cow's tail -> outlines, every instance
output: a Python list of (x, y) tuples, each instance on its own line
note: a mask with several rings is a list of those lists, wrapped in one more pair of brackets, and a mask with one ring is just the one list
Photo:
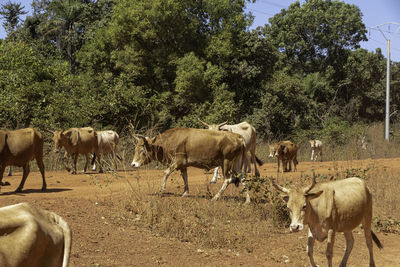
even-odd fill
[(382, 243), (380, 241), (373, 231), (371, 229), (371, 232), (372, 238), (375, 243), (378, 247), (378, 248), (382, 249), (383, 247)]
[(256, 161), (259, 166), (262, 166), (264, 164), (256, 155), (255, 157)]
[(62, 217), (57, 214), (53, 213), (53, 214), (55, 221), (62, 229), (64, 237), (64, 250), (62, 267), (68, 267), (69, 263), (71, 249), (72, 241), (72, 234), (70, 228), (68, 224)]

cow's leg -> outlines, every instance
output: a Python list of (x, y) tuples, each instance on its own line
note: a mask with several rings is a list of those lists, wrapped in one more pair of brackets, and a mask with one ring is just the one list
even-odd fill
[(352, 250), (354, 242), (354, 238), (352, 232), (353, 231), (347, 231), (349, 232), (344, 232), (344, 234), (346, 241), (346, 250), (340, 265), (340, 267), (345, 267), (347, 263), (347, 261)]
[(251, 173), (251, 159), (246, 151), (245, 156), (244, 160), (243, 158), (244, 162), (244, 171), (248, 173)]
[(223, 165), (223, 172), (224, 182), (221, 188), (218, 192), (212, 199), (214, 201), (218, 200), (225, 190), (229, 184), (233, 181), (231, 173), (227, 173), (232, 169), (231, 161), (230, 163), (229, 160), (224, 160)]
[(88, 168), (90, 159), (89, 158), (89, 153), (88, 153), (86, 154), (85, 155), (86, 161), (84, 166), (83, 173), (86, 173), (87, 169)]
[(311, 266), (316, 267), (317, 265), (315, 263), (313, 256), (313, 249), (315, 241), (315, 238), (314, 238), (312, 233), (310, 229), (308, 231), (307, 251), (307, 252), (310, 262)]
[(247, 188), (245, 183), (245, 179), (241, 179), (241, 182), (244, 189), (245, 189), (246, 199), (245, 203), (247, 204), (251, 202), (248, 188)]
[(311, 160), (312, 162), (314, 159), (314, 150), (312, 147)]
[(92, 153), (92, 162), (91, 163), (92, 167), (92, 171), (95, 171), (96, 169), (96, 154), (94, 153)]
[(223, 193), (227, 187), (232, 181), (232, 178), (228, 178), (227, 180), (225, 177), (224, 182), (221, 188), (217, 194), (212, 198), (212, 201), (214, 201), (218, 200)]
[(8, 176), (12, 176), (12, 169), (10, 165), (9, 168)]
[(36, 159), (37, 164), (39, 168), (42, 178), (42, 191), (45, 191), (47, 187), (46, 181), (45, 178), (45, 169), (44, 165), (43, 160), (41, 157), (40, 159)]
[[(71, 170), (68, 165), (68, 154), (69, 153), (65, 152), (63, 158), (63, 164), (67, 171), (70, 172)], [(71, 156), (72, 158), (72, 155)]]
[(322, 156), (322, 151), (321, 149), (319, 153), (320, 155), (320, 161), (322, 162), (323, 161)]
[(97, 160), (99, 167), (99, 173), (103, 173), (104, 171), (102, 167), (101, 160), (101, 155), (99, 152), (97, 155)]
[(76, 168), (78, 156), (78, 153), (77, 153), (73, 155), (73, 167), (72, 174), (77, 174)]
[(3, 177), (3, 173), (4, 173), (6, 167), (2, 165), (0, 165), (0, 186), (3, 186), (7, 184), (2, 182)]
[(16, 192), (21, 192), (23, 188), (25, 182), (30, 171), (29, 162), (24, 166), (23, 167), (23, 174), (22, 179), (19, 186), (18, 187), (15, 191)]
[(218, 167), (217, 166), (214, 170), (212, 180), (210, 182), (211, 184), (215, 184), (217, 180), (218, 179), (220, 178), (219, 171), (220, 168)]
[(363, 223), (364, 233), (365, 238), (369, 253), (370, 259), (369, 267), (375, 267), (374, 259), (373, 254), (372, 234), (371, 231), (371, 223), (372, 219), (371, 216), (373, 215), (366, 215), (366, 216)]
[(166, 187), (166, 183), (169, 176), (176, 168), (177, 167), (176, 164), (172, 164), (170, 167), (165, 170), (164, 174), (163, 183), (162, 183), (160, 192), (161, 194), (164, 193)]
[(184, 192), (182, 196), (187, 196), (189, 192), (188, 182), (187, 169), (186, 167), (181, 169), (181, 173), (184, 183)]
[(277, 169), (277, 173), (279, 173), (280, 165), (280, 161), (278, 158), (277, 161), (278, 168)]
[(259, 171), (257, 167), (257, 162), (256, 158), (255, 151), (251, 151), (251, 157), (253, 161), (254, 166), (255, 174), (256, 177), (260, 177), (260, 175)]
[(332, 267), (333, 249), (334, 244), (335, 240), (335, 233), (333, 229), (329, 229), (328, 232), (326, 255), (328, 262), (328, 267)]

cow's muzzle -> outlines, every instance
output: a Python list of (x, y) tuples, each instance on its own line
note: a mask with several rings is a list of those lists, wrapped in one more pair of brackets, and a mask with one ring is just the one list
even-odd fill
[(304, 227), (303, 224), (296, 223), (292, 223), (290, 226), (290, 232), (297, 232), (303, 230)]
[(131, 166), (135, 168), (137, 168), (141, 166), (142, 165), (138, 162), (134, 161), (132, 161)]

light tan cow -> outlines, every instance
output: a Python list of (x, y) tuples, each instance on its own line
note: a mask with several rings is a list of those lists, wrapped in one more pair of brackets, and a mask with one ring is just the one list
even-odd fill
[(288, 189), (277, 184), (271, 179), (273, 186), (279, 191), (284, 193), (284, 198), (290, 211), (291, 224), (290, 225), (290, 231), (295, 232), (303, 229), (305, 225), (309, 225), (307, 249), (311, 265), (316, 266), (313, 257), (313, 248), (315, 239), (321, 242), (328, 238), (326, 254), (328, 261), (328, 266), (332, 266), (333, 248), (336, 232), (343, 232), (346, 239), (346, 250), (340, 266), (346, 266), (347, 261), (352, 249), (354, 241), (352, 230), (362, 223), (370, 258), (370, 266), (375, 266), (373, 255), (372, 239), (376, 243), (379, 248), (383, 247), (379, 240), (371, 229), (372, 213), (372, 196), (364, 181), (356, 177), (349, 178), (342, 180), (325, 182), (316, 184), (315, 175), (311, 185), (300, 189)]
[(40, 170), (43, 182), (42, 187), (42, 191), (46, 190), (45, 171), (43, 160), (43, 138), (40, 132), (34, 128), (26, 128), (13, 131), (6, 131), (0, 130), (0, 185), (4, 185), (2, 182), (3, 174), (6, 166), (17, 166), (23, 168), (23, 175), (20, 184), (16, 190), (16, 192), (21, 192), (30, 170), (29, 163), (31, 160), (35, 159)]
[(311, 161), (316, 161), (318, 157), (319, 156), (320, 156), (320, 160), (322, 163), (322, 141), (318, 140), (311, 140), (309, 141), (311, 148), (312, 152), (311, 153)]
[[(117, 165), (115, 160), (115, 156), (116, 148), (119, 142), (119, 134), (114, 131), (110, 130), (107, 130), (103, 131), (96, 131), (97, 135), (98, 147), (98, 154), (102, 156), (109, 154), (112, 154), (112, 159), (115, 165), (115, 168), (117, 168)], [(93, 165), (92, 170), (94, 171), (96, 170), (96, 166), (95, 161), (96, 157), (94, 154), (91, 165), (92, 164)], [(99, 172), (103, 172), (102, 168)]]
[[(276, 157), (277, 159), (278, 167), (277, 172), (279, 173), (280, 166), (280, 162), (282, 162), (282, 173), (284, 172), (291, 171), (292, 169), (292, 162), (294, 166), (294, 171), (297, 171), (297, 163), (298, 165), (297, 157), (297, 153), (298, 149), (297, 145), (290, 141), (285, 140), (287, 141), (281, 141), (279, 142), (275, 145), (270, 145), (269, 147), (270, 153), (269, 157)], [(287, 166), (289, 162), (289, 168), (288, 170)]]
[[(245, 143), (246, 155), (244, 162), (244, 171), (251, 174), (251, 163), (254, 163), (255, 176), (259, 178), (260, 174), (257, 168), (257, 164), (263, 165), (263, 162), (257, 157), (255, 153), (256, 147), (256, 130), (252, 125), (247, 122), (242, 122), (238, 124), (233, 125), (229, 125), (225, 122), (220, 124), (207, 124), (199, 119), (197, 120), (210, 130), (223, 131), (227, 131), (239, 134), (243, 137)], [(210, 183), (215, 183), (218, 177), (218, 167), (214, 171), (214, 175)], [(250, 152), (250, 159), (247, 155), (247, 152)]]
[(76, 174), (76, 167), (77, 159), (80, 154), (85, 155), (86, 159), (86, 163), (84, 167), (84, 173), (85, 173), (89, 164), (89, 153), (96, 153), (98, 162), (101, 170), (101, 158), (98, 152), (98, 144), (97, 135), (93, 128), (89, 127), (82, 128), (71, 128), (65, 131), (57, 131), (51, 132), (55, 135), (53, 137), (54, 145), (54, 149), (57, 153), (63, 146), (66, 151), (64, 157), (63, 164), (68, 171), (72, 170), (67, 166), (67, 156), (70, 155), (73, 157), (73, 167), (72, 174)]
[(0, 208), (0, 266), (15, 267), (68, 267), (72, 240), (71, 231), (66, 221), (60, 216), (52, 212), (36, 208), (27, 203), (21, 203)]
[[(241, 135), (229, 132), (212, 131), (204, 129), (182, 128), (172, 128), (152, 138), (148, 138), (138, 135), (134, 137), (138, 140), (135, 149), (134, 158), (131, 164), (134, 167), (139, 167), (155, 160), (168, 165), (161, 188), (161, 192), (165, 191), (166, 182), (169, 175), (176, 170), (180, 170), (184, 183), (184, 191), (183, 196), (187, 195), (189, 191), (187, 172), (187, 167), (191, 166), (208, 170), (220, 166), (222, 170), (224, 178), (224, 182), (219, 192), (214, 196), (213, 200), (217, 200), (222, 194), (230, 183), (238, 184), (241, 181), (245, 189), (244, 181), (238, 175), (242, 167), (242, 158), (245, 154), (244, 140)], [(250, 202), (250, 198), (247, 188), (246, 191), (246, 202)]]

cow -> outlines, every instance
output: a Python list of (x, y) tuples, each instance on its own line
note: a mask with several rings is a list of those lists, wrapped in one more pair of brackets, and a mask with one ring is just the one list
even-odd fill
[(290, 232), (296, 232), (304, 229), (304, 225), (309, 225), (307, 248), (309, 259), (312, 266), (317, 266), (314, 261), (313, 256), (313, 248), (315, 239), (321, 242), (328, 238), (328, 243), (326, 253), (328, 261), (328, 266), (332, 266), (333, 248), (336, 232), (343, 232), (346, 240), (346, 250), (340, 266), (346, 266), (347, 261), (352, 249), (354, 241), (352, 230), (362, 223), (370, 258), (370, 266), (375, 266), (373, 256), (372, 239), (380, 249), (384, 247), (371, 229), (372, 213), (372, 197), (368, 188), (362, 179), (355, 177), (349, 178), (342, 180), (330, 181), (316, 184), (314, 175), (311, 185), (300, 189), (288, 189), (275, 183), (275, 179), (271, 179), (272, 185), (279, 191), (284, 193), (284, 199), (290, 212), (291, 223), (290, 226)]
[(73, 157), (73, 167), (72, 174), (76, 174), (76, 167), (77, 159), (79, 154), (85, 155), (86, 161), (83, 172), (86, 173), (87, 168), (89, 164), (89, 153), (95, 153), (101, 170), (102, 170), (100, 159), (100, 155), (98, 155), (98, 144), (97, 135), (93, 128), (89, 127), (82, 128), (71, 128), (67, 130), (57, 131), (51, 132), (53, 133), (54, 151), (57, 152), (63, 147), (66, 149), (63, 160), (63, 163), (68, 172), (72, 170), (66, 164), (67, 156), (70, 155)]
[[(281, 141), (274, 145), (269, 145), (270, 153), (269, 157), (276, 157), (277, 159), (278, 167), (277, 171), (279, 174), (280, 165), (280, 161), (282, 161), (282, 173), (284, 172), (291, 171), (292, 169), (292, 162), (294, 166), (294, 171), (297, 171), (297, 163), (298, 165), (297, 156), (297, 152), (298, 148), (296, 144), (295, 144), (290, 141)], [(289, 162), (289, 169), (287, 169), (287, 165)]]
[(15, 192), (21, 192), (25, 182), (29, 174), (30, 170), (29, 162), (35, 158), (43, 180), (42, 191), (45, 191), (47, 187), (45, 177), (45, 170), (43, 160), (43, 138), (41, 133), (36, 128), (26, 128), (12, 131), (6, 131), (0, 130), (0, 185), (6, 185), (2, 181), (4, 171), (7, 166), (16, 166), (24, 168), (21, 182)]
[[(136, 168), (149, 163), (154, 160), (169, 165), (164, 173), (164, 177), (161, 189), (161, 193), (165, 192), (166, 182), (168, 177), (174, 170), (180, 170), (184, 183), (184, 190), (183, 197), (189, 193), (187, 167), (191, 166), (208, 170), (220, 166), (222, 167), (224, 182), (220, 190), (212, 199), (217, 201), (228, 185), (233, 182), (237, 185), (240, 181), (245, 188), (244, 179), (239, 178), (238, 175), (242, 167), (242, 159), (246, 152), (243, 138), (241, 135), (229, 132), (211, 131), (205, 129), (179, 128), (170, 129), (152, 138), (136, 135), (137, 144), (135, 148), (134, 157), (131, 165)], [(246, 188), (246, 203), (250, 202), (250, 196)]]
[[(202, 121), (198, 117), (198, 121), (210, 130), (223, 131), (227, 131), (239, 134), (243, 137), (245, 143), (246, 155), (244, 159), (244, 169), (246, 173), (251, 173), (251, 162), (255, 163), (254, 164), (255, 176), (259, 178), (260, 174), (257, 168), (257, 164), (263, 165), (263, 162), (257, 157), (255, 153), (256, 145), (256, 130), (252, 125), (247, 122), (242, 122), (238, 124), (233, 125), (229, 125), (225, 122), (218, 124), (208, 124)], [(211, 183), (216, 183), (217, 178), (219, 178), (219, 169), (218, 167), (214, 170), (214, 174)], [(248, 157), (247, 152), (250, 152), (250, 158)]]
[(21, 203), (0, 208), (0, 266), (10, 266), (21, 267), (25, 266), (38, 267), (68, 267), (72, 240), (71, 231), (66, 221), (60, 216), (52, 212), (37, 208), (27, 203)]
[(311, 148), (311, 161), (316, 161), (318, 157), (318, 155), (320, 156), (320, 160), (322, 163), (322, 141), (318, 140), (311, 140), (309, 141)]
[[(114, 131), (110, 130), (107, 130), (103, 131), (95, 131), (97, 132), (98, 152), (99, 155), (103, 156), (107, 154), (112, 154), (112, 158), (114, 162), (116, 169), (117, 165), (115, 162), (115, 156), (116, 146), (118, 145), (119, 141), (119, 134)], [(93, 165), (92, 170), (93, 171), (97, 170), (96, 169), (96, 165), (95, 163), (96, 157), (94, 153), (93, 158), (91, 164)], [(102, 168), (99, 172), (103, 172)]]

